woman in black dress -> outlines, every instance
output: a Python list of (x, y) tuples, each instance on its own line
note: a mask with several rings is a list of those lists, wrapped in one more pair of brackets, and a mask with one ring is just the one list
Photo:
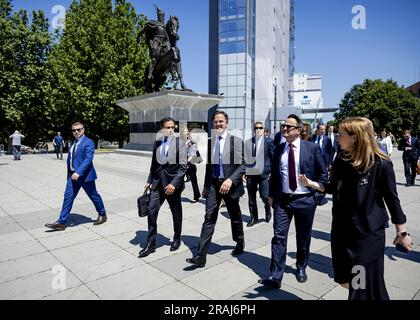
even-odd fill
[(406, 217), (401, 208), (396, 188), (395, 174), (390, 159), (379, 148), (375, 140), (372, 122), (366, 118), (355, 117), (342, 120), (339, 129), (339, 143), (342, 150), (333, 163), (330, 180), (326, 186), (316, 183), (303, 176), (299, 178), (301, 184), (333, 195), (331, 242), (334, 280), (341, 285), (349, 289), (349, 300), (388, 300), (389, 298), (385, 285), (384, 274), (385, 230), (388, 226), (388, 216), (385, 206), (385, 202), (391, 215), (391, 221), (395, 225), (397, 234), (394, 243), (408, 251), (412, 249), (412, 240), (405, 227)]

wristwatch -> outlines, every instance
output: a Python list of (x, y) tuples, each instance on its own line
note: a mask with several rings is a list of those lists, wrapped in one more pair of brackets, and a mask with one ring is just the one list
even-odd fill
[(406, 231), (402, 231), (404, 232), (397, 232), (397, 236), (406, 237), (404, 236), (411, 235)]

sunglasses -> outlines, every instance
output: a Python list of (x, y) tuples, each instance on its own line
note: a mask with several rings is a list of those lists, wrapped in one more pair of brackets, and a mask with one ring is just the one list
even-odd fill
[(83, 128), (75, 128), (77, 129), (72, 129), (72, 132), (81, 132), (81, 130), (85, 129)]
[(281, 126), (284, 130), (284, 128), (288, 130), (295, 128), (300, 128), (297, 126), (289, 125), (286, 124)]
[(258, 130), (262, 130), (265, 128), (261, 127), (256, 127), (253, 129)]

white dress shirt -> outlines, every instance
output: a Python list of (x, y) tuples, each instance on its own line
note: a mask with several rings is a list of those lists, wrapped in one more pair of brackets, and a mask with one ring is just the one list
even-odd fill
[(289, 187), (288, 165), (289, 149), (290, 151), (289, 143), (286, 142), (285, 147), (281, 156), (280, 166), (281, 166), (280, 170), (282, 179), (282, 192), (290, 194), (303, 194), (310, 193), (311, 190), (299, 184), (298, 176), (300, 173), (300, 168), (299, 164), (300, 156), (300, 148), (301, 140), (302, 139), (298, 138), (292, 143), (294, 147), (293, 147), (295, 163), (295, 168), (297, 185), (297, 189), (293, 192)]
[(70, 169), (71, 171), (75, 171), (74, 167), (73, 166), (73, 159), (75, 154), (77, 150), (77, 148), (80, 143), (84, 137), (84, 135), (83, 134), (78, 140), (74, 142), (70, 150)]

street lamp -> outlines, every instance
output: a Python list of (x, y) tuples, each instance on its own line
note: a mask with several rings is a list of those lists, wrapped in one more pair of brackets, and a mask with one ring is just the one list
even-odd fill
[(274, 136), (277, 132), (276, 128), (277, 129), (276, 125), (277, 121), (277, 77), (274, 77)]

